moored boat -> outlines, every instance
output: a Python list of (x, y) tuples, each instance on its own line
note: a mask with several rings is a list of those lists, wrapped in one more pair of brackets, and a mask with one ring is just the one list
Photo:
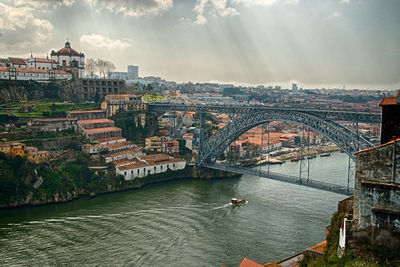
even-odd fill
[(326, 157), (330, 156), (330, 153), (328, 152), (326, 153), (324, 153), (320, 154), (320, 157)]

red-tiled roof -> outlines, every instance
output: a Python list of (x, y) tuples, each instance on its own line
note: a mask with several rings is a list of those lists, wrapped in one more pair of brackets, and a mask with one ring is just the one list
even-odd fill
[(8, 58), (9, 60), (12, 64), (22, 65), (26, 65), (26, 63), (27, 59), (23, 58), (16, 58), (10, 57)]
[(113, 120), (107, 119), (91, 119), (89, 120), (80, 120), (79, 119), (78, 124), (86, 124), (101, 123), (114, 122)]
[(106, 132), (121, 131), (121, 128), (115, 127), (114, 126), (112, 127), (97, 128), (93, 129), (85, 129), (84, 132), (88, 134), (99, 133)]
[(34, 58), (35, 62), (40, 63), (54, 63), (55, 65), (56, 61), (55, 60), (51, 60), (46, 58)]
[(246, 258), (245, 257), (239, 265), (239, 267), (263, 267), (263, 265), (257, 263)]
[(67, 121), (75, 121), (78, 119), (74, 118), (44, 118), (42, 119), (35, 119), (32, 121), (39, 122), (50, 122)]
[(322, 254), (325, 252), (325, 249), (327, 245), (327, 241), (325, 240), (315, 245), (308, 249), (308, 250), (316, 252)]
[(110, 98), (117, 97), (124, 97), (137, 96), (133, 94), (110, 94), (105, 96), (106, 97), (112, 97)]
[(137, 168), (149, 166), (146, 163), (142, 162), (138, 161), (140, 162), (137, 162), (118, 167), (119, 170), (127, 170)]
[(386, 143), (382, 144), (378, 146), (376, 146), (372, 148), (361, 150), (354, 153), (354, 155), (358, 155), (357, 154), (365, 152), (374, 150), (379, 148), (382, 147), (392, 144), (392, 143), (400, 141), (400, 137), (398, 138), (397, 138)]
[(108, 145), (105, 146), (109, 149), (114, 149), (119, 148), (132, 146), (132, 143), (129, 141), (124, 141), (126, 142), (121, 142), (115, 143)]
[(131, 163), (138, 162), (138, 160), (136, 159), (129, 159), (125, 158), (123, 159), (117, 160), (112, 162), (113, 165), (115, 166), (126, 165)]
[(152, 154), (148, 155), (144, 155), (140, 156), (140, 159), (143, 160), (153, 160), (151, 161), (158, 160), (162, 160), (171, 158), (172, 157), (167, 154)]
[(398, 93), (397, 93), (396, 97), (388, 97), (382, 98), (381, 103), (380, 101), (379, 106), (396, 105), (400, 105), (400, 89)]
[(103, 112), (104, 114), (105, 110), (79, 110), (77, 111), (69, 111), (70, 114), (74, 114), (89, 113), (98, 113)]
[(114, 152), (115, 153), (110, 153), (102, 155), (103, 158), (106, 158), (113, 157), (126, 154), (133, 155), (141, 152), (141, 149), (139, 148), (135, 148), (131, 149), (122, 151)]
[(0, 71), (9, 71), (9, 67), (4, 66), (0, 66)]

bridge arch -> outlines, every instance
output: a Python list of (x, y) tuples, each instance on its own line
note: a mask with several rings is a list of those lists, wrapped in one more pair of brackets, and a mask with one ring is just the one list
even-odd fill
[(366, 139), (358, 135), (347, 128), (337, 123), (330, 120), (320, 118), (314, 115), (304, 112), (287, 110), (285, 111), (274, 111), (253, 113), (243, 116), (228, 123), (224, 128), (220, 129), (217, 133), (201, 144), (197, 164), (200, 166), (206, 161), (214, 163), (220, 154), (234, 141), (241, 135), (250, 129), (256, 126), (267, 122), (276, 121), (285, 121), (300, 124), (326, 137), (344, 151), (348, 156), (354, 160), (354, 153), (359, 150), (373, 147), (373, 144)]

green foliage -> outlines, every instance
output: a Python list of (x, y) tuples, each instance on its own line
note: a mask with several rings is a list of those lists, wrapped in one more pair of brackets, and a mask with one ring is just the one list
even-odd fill
[(184, 156), (192, 154), (192, 151), (185, 146), (186, 141), (184, 140), (179, 140), (179, 154), (183, 156)]
[(44, 99), (28, 101), (23, 101), (15, 103), (10, 103), (4, 104), (0, 106), (0, 115), (4, 116), (11, 112), (12, 117), (65, 117), (68, 111), (75, 110), (85, 110), (98, 108), (98, 105), (94, 104), (86, 104), (64, 103), (58, 103), (51, 99)]
[(141, 112), (137, 111), (130, 111), (128, 112), (120, 112), (116, 115), (111, 118), (115, 121), (115, 126), (116, 126), (122, 129), (122, 136), (123, 136), (134, 143), (139, 144), (144, 144), (144, 139), (155, 134), (157, 123), (157, 118), (154, 114), (150, 112), (146, 112), (146, 126), (143, 128), (140, 122), (140, 119), (138, 119), (138, 124), (136, 128), (135, 116), (139, 116)]

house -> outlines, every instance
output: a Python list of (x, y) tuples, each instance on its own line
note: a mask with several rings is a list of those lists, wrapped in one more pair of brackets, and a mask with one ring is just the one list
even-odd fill
[(169, 170), (175, 171), (184, 169), (187, 163), (182, 159), (178, 158), (174, 158), (168, 155), (162, 154), (156, 154), (154, 155), (147, 155), (139, 156), (137, 161), (130, 163), (122, 165), (116, 166), (116, 174), (123, 175), (125, 180), (132, 180), (136, 178), (142, 178), (148, 175), (156, 174), (165, 172)]
[(121, 136), (122, 132), (121, 128), (120, 128), (113, 126), (111, 127), (98, 128), (90, 129), (84, 129), (82, 134), (88, 139), (92, 142), (97, 139), (111, 137), (117, 137)]
[(80, 111), (69, 111), (67, 115), (67, 118), (75, 118), (79, 120), (83, 120), (100, 119), (104, 119), (106, 118), (104, 110), (82, 110)]
[(126, 150), (110, 153), (101, 155), (101, 156), (105, 163), (109, 163), (115, 161), (123, 159), (131, 159), (136, 158), (142, 155), (143, 155), (142, 150), (139, 148), (133, 148), (131, 149)]
[(51, 157), (49, 152), (47, 151), (38, 151), (36, 152), (32, 152), (27, 154), (27, 159), (31, 162), (37, 164), (44, 163), (42, 162), (47, 162), (50, 158)]
[(110, 94), (105, 96), (104, 100), (101, 104), (101, 108), (106, 111), (107, 116), (112, 116), (114, 115), (120, 110), (126, 111), (131, 110), (146, 110), (147, 108), (147, 104), (143, 102), (141, 97), (133, 94)]

